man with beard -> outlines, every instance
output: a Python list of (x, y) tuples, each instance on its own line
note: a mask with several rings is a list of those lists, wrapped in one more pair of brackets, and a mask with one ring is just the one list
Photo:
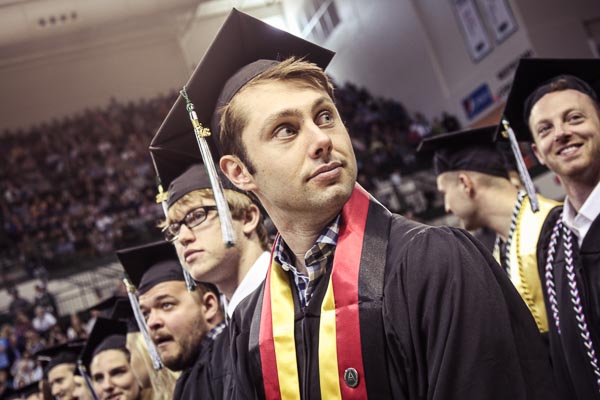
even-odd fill
[(507, 166), (512, 164), (505, 159), (512, 155), (501, 150), (494, 140), (498, 126), (489, 126), (481, 128), (443, 134), (424, 139), (419, 146), (418, 152), (434, 152), (433, 161), (439, 191), (444, 195), (445, 211), (457, 216), (468, 230), (487, 228), (493, 230), (495, 237), (493, 255), (506, 272), (530, 310), (541, 333), (548, 333), (548, 323), (538, 271), (536, 247), (547, 214), (560, 204), (537, 195), (541, 210), (533, 213), (527, 193), (517, 189), (510, 180)]
[(567, 195), (563, 207), (553, 210), (545, 222), (538, 246), (538, 263), (544, 289), (546, 307), (549, 318), (550, 351), (553, 367), (561, 396), (570, 399), (600, 399), (600, 366), (597, 355), (600, 348), (600, 103), (597, 90), (600, 86), (600, 61), (596, 59), (568, 60), (524, 59), (519, 63), (504, 113), (519, 140), (530, 142), (538, 160), (558, 176)]
[[(168, 116), (186, 118), (186, 104), (195, 126), (209, 127), (221, 150), (220, 169), (240, 189), (256, 195), (280, 233), (274, 243), (271, 264), (264, 284), (237, 306), (230, 325), (237, 398), (397, 398), (464, 399), (553, 398), (549, 367), (533, 318), (502, 270), (469, 234), (456, 229), (427, 227), (391, 214), (356, 183), (357, 166), (350, 138), (333, 100), (333, 87), (322, 70), (332, 58), (332, 53), (233, 10), (187, 84), (187, 98), (183, 92)], [(184, 138), (170, 141), (174, 154), (190, 153)], [(191, 114), (193, 100), (202, 108)], [(194, 140), (189, 129), (179, 131)]]
[(188, 291), (182, 269), (173, 246), (165, 241), (117, 251), (118, 257), (132, 283), (138, 288), (139, 306), (147, 325), (149, 333), (156, 347), (162, 363), (169, 369), (183, 372), (177, 382), (173, 398), (179, 399), (220, 398), (218, 394), (223, 392), (221, 376), (213, 376), (210, 366), (216, 362), (212, 358), (220, 359), (223, 355), (213, 353), (213, 342), (224, 329), (223, 315), (219, 302), (219, 296), (213, 285), (197, 282), (194, 291)]

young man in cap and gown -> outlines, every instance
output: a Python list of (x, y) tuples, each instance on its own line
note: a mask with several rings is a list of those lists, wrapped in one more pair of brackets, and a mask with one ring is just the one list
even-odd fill
[[(457, 229), (427, 227), (389, 213), (356, 183), (356, 161), (348, 134), (334, 105), (332, 88), (323, 72), (333, 53), (233, 10), (187, 84), (189, 99), (200, 105), (196, 121), (217, 136), (222, 154), (220, 168), (238, 188), (255, 194), (281, 234), (275, 240), (270, 269), (264, 284), (236, 307), (231, 323), (232, 358), (236, 369), (236, 393), (239, 398), (400, 398), (461, 399), (554, 398), (548, 362), (532, 316), (505, 274), (487, 252), (466, 233)], [(185, 117), (185, 100), (182, 95), (174, 105)], [(291, 56), (306, 57), (304, 62), (287, 58)]]

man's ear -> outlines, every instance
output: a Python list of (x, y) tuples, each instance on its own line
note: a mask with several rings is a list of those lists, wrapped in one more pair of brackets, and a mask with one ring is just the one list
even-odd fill
[(220, 307), (220, 303), (219, 299), (217, 295), (211, 291), (207, 291), (203, 296), (202, 301), (202, 308), (204, 313), (204, 317), (208, 323), (213, 324), (219, 315)]
[(463, 192), (469, 197), (474, 197), (475, 193), (475, 186), (473, 181), (469, 175), (461, 172), (458, 176), (459, 182), (459, 184)]
[(531, 147), (536, 157), (540, 163), (540, 164), (545, 165), (544, 159), (543, 158), (535, 142), (531, 144)]
[(243, 222), (243, 230), (244, 234), (248, 236), (252, 234), (256, 229), (262, 218), (261, 213), (259, 209), (255, 204), (252, 204), (245, 210), (242, 222)]
[(219, 164), (222, 171), (229, 180), (239, 189), (245, 191), (250, 192), (256, 189), (256, 185), (253, 177), (249, 172), (245, 165), (237, 156), (229, 155), (225, 155), (221, 157)]

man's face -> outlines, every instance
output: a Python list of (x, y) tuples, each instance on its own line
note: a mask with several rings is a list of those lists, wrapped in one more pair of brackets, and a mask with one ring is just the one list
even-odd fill
[(89, 400), (93, 399), (83, 377), (79, 376), (74, 376), (74, 380), (75, 388), (73, 392), (73, 397), (78, 400)]
[(350, 137), (332, 100), (326, 92), (303, 86), (293, 82), (268, 81), (242, 90), (233, 100), (236, 108), (245, 115), (247, 123), (242, 133), (242, 142), (247, 151), (249, 161), (256, 168), (247, 189), (255, 193), (270, 214), (294, 219), (301, 215), (311, 214), (318, 210), (323, 213), (338, 212), (351, 195), (357, 175), (357, 167)]
[(162, 361), (168, 368), (174, 371), (180, 371), (193, 365), (199, 350), (200, 343), (209, 330), (206, 313), (207, 311), (198, 292), (188, 292), (184, 281), (166, 281), (158, 284), (142, 295), (139, 300), (140, 307), (146, 319), (152, 339), (156, 346)]
[(98, 395), (99, 400), (137, 400), (140, 393), (140, 387), (131, 369), (129, 362), (125, 353), (119, 350), (112, 349), (103, 351), (94, 356), (90, 365), (90, 373), (94, 389)]
[(600, 120), (597, 109), (590, 97), (578, 91), (569, 89), (549, 93), (543, 96), (532, 108), (529, 120), (529, 126), (533, 134), (535, 142), (533, 149), (540, 162), (549, 168), (565, 181), (573, 180), (586, 182), (593, 185), (597, 183), (600, 176)]
[(60, 364), (52, 368), (48, 373), (48, 380), (52, 395), (58, 400), (69, 400), (73, 399), (73, 392), (75, 387), (74, 378), (74, 373), (73, 373), (75, 366), (72, 364)]
[[(206, 220), (199, 225), (191, 229), (182, 224), (179, 233), (178, 238), (174, 243), (180, 261), (195, 280), (210, 282), (217, 284), (229, 279), (231, 275), (236, 273), (239, 262), (240, 252), (239, 247), (235, 246), (229, 248), (223, 243), (219, 218), (216, 210), (209, 210), (207, 214)], [(203, 206), (215, 205), (214, 199), (209, 200), (198, 197), (197, 203), (180, 206), (183, 216)], [(241, 221), (235, 219), (231, 221), (237, 238), (243, 235)]]
[(468, 194), (466, 189), (459, 177), (459, 174), (455, 172), (447, 172), (440, 174), (437, 178), (437, 187), (439, 192), (443, 194), (444, 200), (445, 211), (454, 215), (460, 219), (465, 229), (470, 230), (478, 229), (482, 225), (477, 221), (475, 204)]

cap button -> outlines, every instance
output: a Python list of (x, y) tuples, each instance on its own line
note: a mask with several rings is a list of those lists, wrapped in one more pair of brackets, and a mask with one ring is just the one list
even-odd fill
[(352, 368), (347, 368), (344, 372), (344, 380), (347, 386), (351, 388), (355, 388), (358, 386), (359, 382), (359, 375), (356, 369)]

